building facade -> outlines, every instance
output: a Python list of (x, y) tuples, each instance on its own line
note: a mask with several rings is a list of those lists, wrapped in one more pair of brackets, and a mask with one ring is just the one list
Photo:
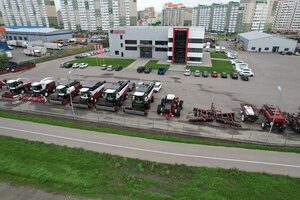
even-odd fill
[(186, 28), (184, 27), (154, 27), (150, 26), (146, 27), (138, 26), (140, 27), (127, 27), (111, 28), (109, 32), (109, 38), (111, 55), (116, 57), (145, 58), (151, 58), (167, 60), (168, 62), (176, 64), (198, 64), (202, 63), (203, 51), (204, 29), (199, 27)]
[(4, 24), (7, 26), (32, 26), (53, 27), (57, 27), (58, 25), (54, 0), (13, 0), (15, 1), (7, 0), (0, 0), (0, 11), (2, 12)]
[(193, 9), (188, 7), (186, 7), (182, 4), (174, 4), (170, 2), (164, 5), (162, 12), (162, 25), (165, 26), (191, 26), (192, 24), (192, 15)]
[(275, 32), (300, 32), (300, 1), (298, 0), (279, 0), (277, 5), (275, 17), (272, 27), (272, 31)]
[(238, 2), (230, 2), (227, 4), (212, 4), (211, 6), (205, 5), (199, 5), (193, 9), (192, 24), (194, 26), (198, 26), (205, 27), (205, 30), (214, 32), (227, 33), (234, 33), (238, 32), (238, 26), (242, 15), (241, 14), (240, 7)]
[(135, 26), (137, 23), (137, 7), (136, 0), (75, 0), (61, 0), (61, 9), (64, 27), (66, 29), (75, 30), (82, 31), (80, 30), (89, 31), (100, 31), (102, 30), (107, 31), (110, 27), (129, 26)]

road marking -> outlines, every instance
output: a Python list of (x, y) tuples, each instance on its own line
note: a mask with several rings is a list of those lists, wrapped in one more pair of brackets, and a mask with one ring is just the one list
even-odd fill
[(63, 139), (73, 141), (78, 141), (78, 142), (94, 144), (112, 147), (126, 149), (138, 151), (148, 152), (152, 153), (169, 155), (176, 156), (184, 157), (197, 158), (214, 160), (227, 161), (245, 163), (255, 164), (266, 165), (280, 166), (283, 167), (300, 168), (300, 166), (298, 165), (293, 165), (277, 163), (248, 160), (235, 159), (216, 157), (205, 156), (186, 154), (176, 153), (147, 149), (131, 147), (127, 146), (118, 145), (106, 143), (98, 142), (86, 140), (67, 137), (55, 135), (44, 133), (31, 131), (27, 130), (12, 128), (8, 127), (0, 126), (0, 129), (12, 130), (15, 131), (28, 133), (50, 137)]

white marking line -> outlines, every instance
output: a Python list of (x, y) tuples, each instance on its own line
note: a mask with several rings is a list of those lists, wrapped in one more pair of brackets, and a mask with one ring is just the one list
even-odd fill
[(126, 146), (117, 145), (106, 143), (97, 142), (86, 140), (79, 139), (66, 137), (37, 132), (13, 128), (0, 126), (0, 129), (12, 130), (15, 131), (28, 133), (50, 137), (63, 139), (68, 140), (81, 142), (86, 143), (95, 144), (112, 147), (126, 149), (153, 153), (169, 155), (185, 157), (196, 158), (206, 159), (215, 160), (228, 161), (246, 163), (256, 164), (267, 165), (279, 166), (283, 167), (300, 168), (300, 166), (296, 165), (283, 164), (279, 163), (263, 162), (259, 161), (245, 160), (235, 159), (225, 158), (213, 157), (196, 155), (186, 154), (175, 153), (169, 152), (159, 151), (147, 149), (138, 148)]

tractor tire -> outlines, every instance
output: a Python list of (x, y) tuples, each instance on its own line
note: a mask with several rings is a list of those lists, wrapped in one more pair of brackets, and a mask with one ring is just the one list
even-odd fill
[(154, 96), (151, 97), (151, 101), (153, 104), (154, 100)]
[(266, 130), (267, 126), (266, 127), (266, 122), (262, 122), (261, 125), (262, 129), (265, 130)]
[(174, 107), (172, 107), (171, 110), (172, 115), (176, 116), (175, 115), (177, 109)]
[(180, 109), (175, 109), (175, 115), (176, 117), (180, 117)]
[(164, 97), (161, 101), (161, 106), (164, 106), (166, 101)]
[(48, 97), (49, 95), (48, 91), (47, 90), (44, 94), (45, 97)]
[(182, 109), (183, 109), (183, 102), (184, 104), (183, 100), (180, 100), (179, 103), (179, 108)]
[(278, 132), (282, 133), (283, 131), (284, 133), (285, 127), (282, 125), (280, 125), (278, 128)]
[(162, 113), (162, 109), (161, 105), (158, 105), (157, 108), (157, 114), (161, 115), (160, 114)]

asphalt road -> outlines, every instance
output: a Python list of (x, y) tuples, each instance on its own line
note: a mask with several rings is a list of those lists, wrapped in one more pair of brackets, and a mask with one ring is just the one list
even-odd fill
[(276, 174), (289, 175), (295, 177), (300, 177), (300, 154), (256, 150), (252, 150), (232, 148), (198, 145), (176, 143), (145, 139), (109, 134), (102, 134), (94, 132), (60, 127), (8, 119), (0, 118), (0, 134), (19, 138), (23, 138), (35, 141), (42, 141), (46, 143), (52, 143), (60, 145), (66, 145), (70, 147), (77, 147), (98, 152), (103, 152), (128, 157), (165, 163), (176, 164), (183, 164), (191, 166), (199, 166), (227, 168), (236, 168), (240, 170), (258, 172), (266, 172)]

